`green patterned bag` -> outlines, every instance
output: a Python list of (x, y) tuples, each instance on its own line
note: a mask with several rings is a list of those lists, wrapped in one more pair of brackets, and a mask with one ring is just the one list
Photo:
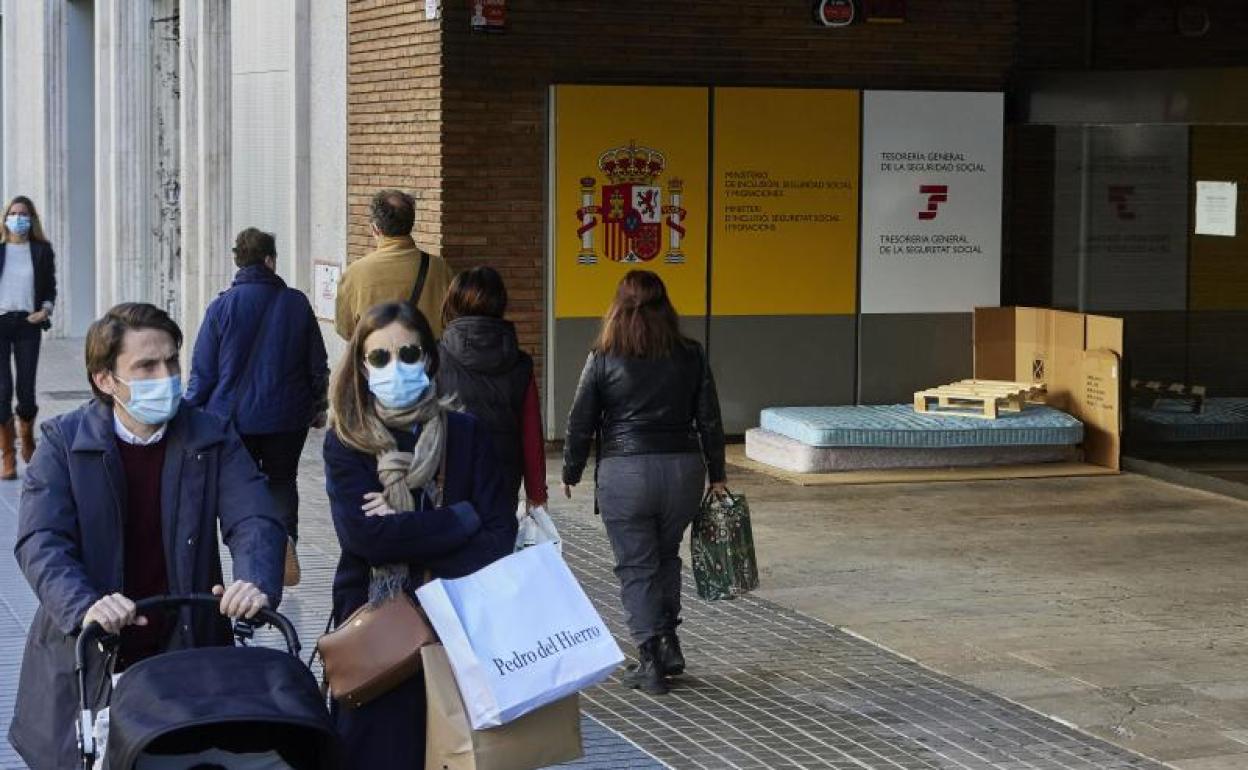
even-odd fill
[(702, 503), (700, 511), (692, 526), (691, 547), (694, 576), (698, 595), (707, 600), (729, 599), (757, 588), (759, 581), (748, 504), (744, 496), (730, 493), (720, 500), (708, 492)]

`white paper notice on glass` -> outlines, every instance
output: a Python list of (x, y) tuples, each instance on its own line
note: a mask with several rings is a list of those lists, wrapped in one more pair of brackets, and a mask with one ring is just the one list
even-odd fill
[(1195, 233), (1201, 235), (1236, 237), (1237, 197), (1237, 182), (1196, 181), (1196, 214)]
[(314, 265), (314, 280), (312, 301), (315, 314), (318, 318), (326, 320), (334, 320), (337, 289), (341, 272), (341, 266), (333, 263), (317, 262)]

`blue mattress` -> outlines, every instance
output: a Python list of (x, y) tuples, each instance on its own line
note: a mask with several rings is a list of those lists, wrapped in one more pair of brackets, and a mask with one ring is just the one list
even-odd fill
[(1129, 436), (1133, 440), (1163, 442), (1248, 441), (1248, 398), (1206, 398), (1202, 413), (1192, 413), (1187, 405), (1179, 401), (1170, 402), (1162, 401), (1157, 408), (1132, 408), (1130, 412)]
[(768, 408), (761, 412), (761, 428), (811, 446), (828, 447), (937, 448), (962, 447), (1078, 445), (1083, 441), (1083, 426), (1080, 421), (1061, 411), (1045, 406), (1028, 406), (1023, 412), (1003, 413), (997, 420), (916, 413), (911, 405), (886, 405), (882, 406), (797, 407)]

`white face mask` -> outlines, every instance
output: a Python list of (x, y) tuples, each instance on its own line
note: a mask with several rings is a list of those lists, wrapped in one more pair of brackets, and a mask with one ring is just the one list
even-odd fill
[(392, 409), (405, 409), (415, 404), (424, 395), (431, 383), (422, 360), (412, 364), (406, 364), (395, 359), (384, 367), (378, 368), (366, 365), (370, 391), (384, 407)]
[(115, 379), (127, 385), (131, 391), (131, 396), (128, 402), (119, 402), (124, 410), (140, 423), (150, 426), (160, 426), (170, 421), (176, 414), (181, 403), (182, 391), (180, 375), (153, 379), (127, 381), (114, 374)]

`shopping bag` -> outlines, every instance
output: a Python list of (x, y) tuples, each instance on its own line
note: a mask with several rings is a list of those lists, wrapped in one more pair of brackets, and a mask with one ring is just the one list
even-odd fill
[(519, 551), (545, 542), (552, 542), (562, 554), (562, 546), (561, 539), (553, 521), (543, 506), (539, 506), (529, 509), (526, 503), (521, 502), (517, 511), (518, 529), (515, 551)]
[(573, 694), (529, 713), (503, 726), (480, 730), (472, 730), (445, 650), (441, 645), (430, 645), (421, 649), (427, 705), (425, 770), (531, 770), (576, 760), (583, 754), (578, 695)]
[(612, 635), (552, 543), (544, 543), (505, 557), (465, 578), (434, 580), (417, 590), (418, 597), (445, 648), (473, 730), (497, 726), (605, 680), (623, 661), (623, 656)]
[(708, 600), (729, 599), (757, 588), (759, 583), (753, 536), (750, 523), (748, 503), (743, 495), (735, 495), (730, 492), (721, 498), (708, 492), (692, 527), (691, 552), (696, 589), (700, 597)]

